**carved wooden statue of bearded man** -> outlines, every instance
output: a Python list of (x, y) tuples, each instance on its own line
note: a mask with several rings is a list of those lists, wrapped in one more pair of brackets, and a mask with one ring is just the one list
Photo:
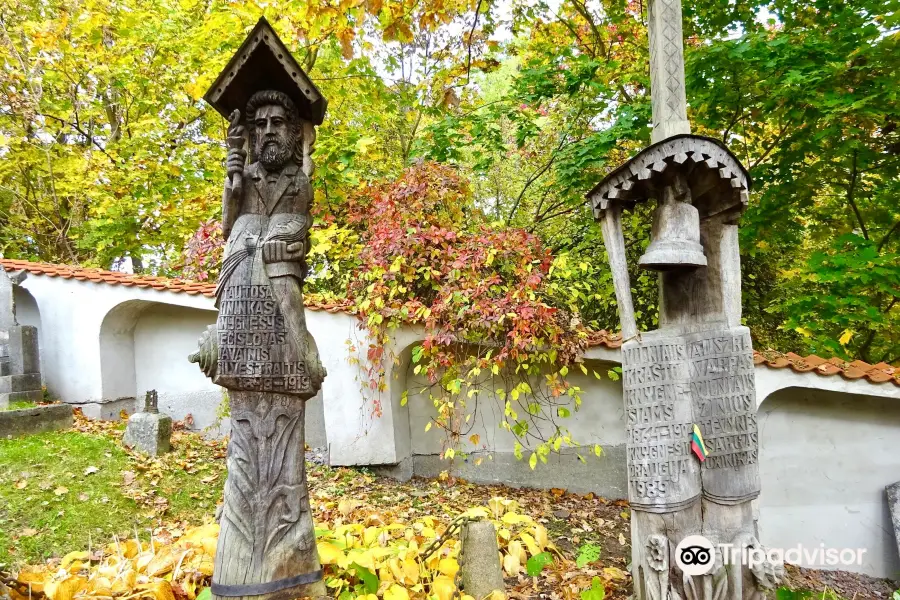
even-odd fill
[(324, 594), (309, 505), (304, 460), (304, 404), (320, 390), (325, 374), (314, 341), (307, 332), (302, 297), (309, 243), (311, 187), (303, 164), (311, 164), (303, 151), (311, 151), (311, 143), (303, 144), (302, 124), (293, 100), (281, 91), (265, 90), (251, 95), (246, 110), (252, 160), (245, 165), (244, 133), (238, 110), (232, 114), (228, 135), (227, 179), (223, 197), (223, 230), (228, 238), (216, 293), (219, 317), (201, 340), (201, 350), (191, 357), (214, 382), (230, 390), (232, 433), (228, 454), (228, 474), (212, 591), (216, 597), (291, 598)]
[[(325, 374), (307, 333), (301, 293), (306, 271), (305, 260), (309, 245), (311, 191), (308, 176), (301, 167), (303, 161), (300, 122), (295, 106), (286, 94), (276, 91), (261, 91), (251, 96), (246, 113), (251, 135), (252, 162), (246, 166), (243, 148), (244, 128), (234, 119), (229, 130), (228, 180), (223, 196), (223, 231), (228, 237), (217, 293), (220, 308), (219, 339), (221, 353), (224, 331), (242, 332), (241, 322), (228, 319), (228, 301), (262, 301), (272, 316), (273, 341), (283, 349), (281, 356), (234, 356), (234, 361), (225, 361), (220, 354), (220, 367), (225, 366), (227, 371), (218, 373), (216, 382), (230, 388), (281, 392), (312, 396), (318, 391)], [(249, 322), (247, 328), (259, 333), (259, 327)], [(275, 301), (278, 309), (265, 303)], [(272, 365), (268, 370), (260, 362)]]

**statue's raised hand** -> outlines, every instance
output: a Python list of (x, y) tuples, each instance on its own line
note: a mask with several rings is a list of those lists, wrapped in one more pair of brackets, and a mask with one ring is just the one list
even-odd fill
[(241, 114), (239, 110), (234, 110), (229, 119), (229, 123), (226, 142), (229, 148), (226, 163), (227, 175), (231, 182), (231, 188), (237, 188), (241, 187), (242, 175), (246, 159), (246, 151), (243, 149), (245, 141), (244, 137), (245, 129), (241, 123)]

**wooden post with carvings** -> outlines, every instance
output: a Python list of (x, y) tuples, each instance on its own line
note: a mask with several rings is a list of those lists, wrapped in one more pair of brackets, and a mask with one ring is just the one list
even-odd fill
[(302, 292), (309, 246), (312, 158), (316, 127), (323, 119), (327, 102), (265, 20), (261, 19), (205, 95), (205, 100), (229, 120), (227, 174), (223, 196), (223, 230), (228, 237), (216, 292), (219, 319), (201, 338), (199, 351), (190, 357), (216, 383), (230, 390), (232, 431), (227, 458), (228, 474), (211, 592), (218, 599), (276, 600), (326, 596), (322, 570), (318, 557), (306, 479), (304, 441), (305, 402), (320, 390), (325, 375), (314, 340), (307, 331)]
[[(740, 325), (740, 261), (736, 223), (748, 202), (750, 179), (744, 168), (724, 144), (714, 139), (691, 135), (686, 113), (680, 0), (651, 0), (648, 5), (654, 143), (607, 176), (588, 195), (602, 230), (613, 275), (625, 342), (622, 347), (623, 382), (627, 448), (628, 496), (632, 509), (632, 572), (637, 600), (758, 600), (781, 579), (783, 564), (766, 561), (751, 568), (740, 563), (743, 549), (761, 549), (752, 504), (760, 492), (754, 365), (749, 329)], [(650, 243), (638, 266), (660, 272), (659, 329), (637, 334), (624, 252), (620, 213), (650, 199), (656, 201)]]

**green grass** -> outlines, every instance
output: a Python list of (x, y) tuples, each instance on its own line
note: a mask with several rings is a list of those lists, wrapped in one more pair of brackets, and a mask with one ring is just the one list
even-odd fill
[(8, 440), (0, 440), (0, 564), (12, 565), (37, 562), (72, 551), (109, 543), (115, 535), (134, 537), (136, 528), (142, 537), (148, 536), (148, 529), (163, 523), (187, 521), (197, 524), (213, 516), (225, 477), (222, 448), (206, 444), (199, 436), (176, 433), (173, 441), (174, 451), (158, 459), (129, 454), (119, 442), (123, 426), (106, 426), (94, 434), (75, 431), (55, 432)]
[(3, 408), (0, 408), (0, 411), (8, 411), (28, 409), (37, 407), (38, 405), (35, 403), (27, 401), (14, 401), (9, 403), (7, 407)]
[(786, 587), (782, 587), (777, 590), (775, 597), (776, 600), (843, 600), (843, 598), (830, 590), (827, 590), (819, 592), (801, 589), (795, 590)]

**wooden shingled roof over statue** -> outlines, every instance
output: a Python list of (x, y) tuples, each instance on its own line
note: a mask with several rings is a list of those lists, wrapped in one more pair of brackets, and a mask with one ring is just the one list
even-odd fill
[(204, 99), (226, 118), (236, 109), (243, 113), (250, 97), (261, 89), (270, 89), (283, 92), (293, 100), (299, 111), (301, 118), (315, 125), (322, 124), (327, 106), (327, 100), (299, 65), (267, 20), (263, 16), (205, 94)]

